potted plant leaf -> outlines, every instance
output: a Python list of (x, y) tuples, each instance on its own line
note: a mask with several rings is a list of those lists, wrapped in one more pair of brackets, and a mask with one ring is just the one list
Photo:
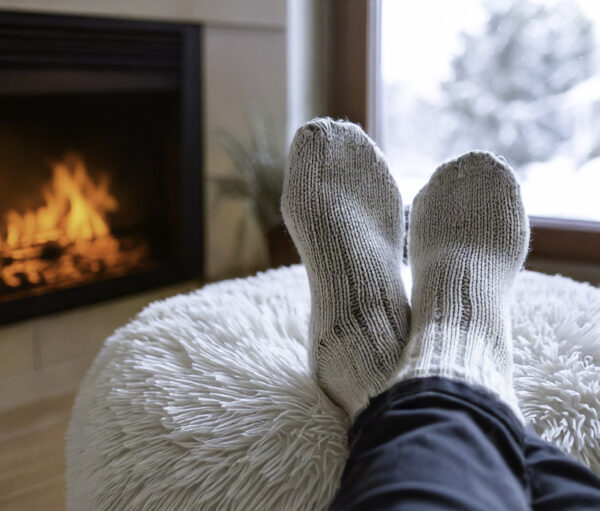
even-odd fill
[[(244, 143), (226, 132), (219, 132), (219, 141), (232, 162), (232, 168), (229, 174), (213, 177), (218, 198), (228, 198), (242, 201), (255, 217), (267, 242), (271, 267), (293, 264), (299, 262), (298, 254), (284, 226), (280, 211), (280, 202), (283, 184), (285, 164), (285, 154), (272, 121), (259, 117), (251, 118), (248, 142)], [(237, 241), (241, 245), (246, 227), (247, 217), (238, 228)]]

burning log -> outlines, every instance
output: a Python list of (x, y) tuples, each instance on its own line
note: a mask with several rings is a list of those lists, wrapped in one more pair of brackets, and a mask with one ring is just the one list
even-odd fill
[[(86, 283), (102, 278), (121, 276), (128, 273), (145, 270), (150, 266), (149, 247), (144, 239), (133, 237), (124, 238), (122, 243), (112, 237), (75, 243), (64, 246), (52, 242), (18, 251), (18, 258), (4, 253), (0, 254), (0, 288), (24, 289), (36, 285), (45, 286), (48, 290)], [(107, 251), (107, 246), (116, 249)]]
[(69, 154), (62, 160), (53, 164), (53, 181), (42, 190), (46, 204), (36, 210), (22, 213), (12, 210), (5, 215), (5, 227), (0, 226), (0, 300), (6, 289), (20, 290), (39, 285), (49, 289), (68, 287), (102, 278), (122, 275), (136, 269), (147, 268), (149, 259), (149, 248), (146, 240), (126, 237), (126, 243), (122, 243), (111, 233), (107, 219), (107, 213), (118, 209), (118, 201), (109, 191), (109, 181), (106, 175), (101, 174), (97, 183), (89, 176), (82, 158), (75, 154)]

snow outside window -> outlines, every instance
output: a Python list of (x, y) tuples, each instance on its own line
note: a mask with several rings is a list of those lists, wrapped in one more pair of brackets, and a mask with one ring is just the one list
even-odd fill
[(440, 161), (472, 149), (485, 149), (504, 156), (519, 175), (526, 207), (529, 215), (600, 221), (600, 0), (418, 0), (382, 0), (381, 25), (382, 117), (380, 121), (382, 144), (400, 186), (405, 202), (409, 203)]

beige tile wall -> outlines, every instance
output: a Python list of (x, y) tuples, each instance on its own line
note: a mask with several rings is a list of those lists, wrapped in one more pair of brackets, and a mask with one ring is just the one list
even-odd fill
[(191, 291), (201, 285), (195, 281), (187, 281), (182, 283), (139, 294), (79, 308), (0, 327), (0, 411), (12, 408), (76, 389), (80, 381), (106, 338), (118, 327), (123, 325), (150, 302), (177, 294)]

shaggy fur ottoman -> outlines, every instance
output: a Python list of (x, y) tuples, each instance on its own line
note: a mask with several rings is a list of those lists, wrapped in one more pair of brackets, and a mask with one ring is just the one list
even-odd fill
[[(67, 435), (67, 506), (70, 511), (169, 510), (324, 510), (334, 495), (347, 453), (345, 433), (349, 425), (343, 413), (321, 392), (309, 374), (306, 348), (309, 310), (308, 282), (302, 266), (273, 270), (251, 278), (213, 284), (195, 292), (151, 304), (131, 322), (109, 338), (80, 386)], [(515, 382), (523, 413), (538, 433), (600, 473), (600, 289), (564, 278), (525, 272), (519, 277), (513, 300), (512, 315), (515, 344)]]

